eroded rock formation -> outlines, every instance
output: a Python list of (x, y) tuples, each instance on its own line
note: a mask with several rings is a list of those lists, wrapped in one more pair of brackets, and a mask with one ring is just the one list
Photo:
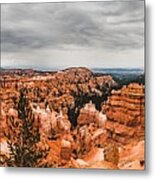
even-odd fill
[(135, 168), (140, 169), (144, 169), (144, 86), (133, 83), (119, 90), (113, 90), (117, 85), (110, 75), (96, 76), (89, 70), (85, 68), (71, 68), (66, 70), (53, 73), (48, 72), (42, 73), (31, 71), (24, 71), (24, 76), (22, 76), (22, 71), (19, 70), (12, 73), (3, 72), (0, 82), (1, 87), (0, 94), (1, 105), (0, 124), (1, 129), (0, 136), (1, 149), (0, 162), (2, 166), (55, 167), (90, 168), (113, 169), (130, 169)]
[[(139, 165), (137, 165), (137, 170), (138, 168), (142, 169), (144, 165), (144, 108), (145, 104), (144, 105), (145, 100), (144, 93), (144, 85), (140, 85), (136, 83), (132, 83), (127, 86), (123, 86), (122, 89), (116, 91), (114, 90), (110, 93), (112, 94), (108, 99), (102, 106), (102, 112), (106, 113), (107, 119), (107, 120), (105, 124), (105, 127), (108, 133), (108, 138), (112, 140), (117, 143), (120, 147), (120, 161), (122, 161), (122, 157), (124, 158), (122, 154), (128, 153), (126, 158), (125, 156), (126, 160), (130, 162), (128, 165), (125, 162), (123, 167), (122, 162), (120, 166), (122, 168), (127, 168), (132, 169), (136, 168), (136, 164), (132, 164), (132, 160), (133, 161), (138, 164), (139, 162)], [(130, 160), (129, 156), (130, 157), (134, 158)], [(137, 153), (136, 154), (135, 149), (137, 149)], [(140, 162), (143, 162), (141, 165), (140, 166)]]

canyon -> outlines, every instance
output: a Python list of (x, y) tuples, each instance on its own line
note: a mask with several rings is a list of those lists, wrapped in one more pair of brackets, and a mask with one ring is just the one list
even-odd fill
[(145, 122), (144, 118), (145, 114), (145, 85), (138, 82), (131, 82), (126, 85), (121, 85), (110, 75), (101, 74), (97, 75), (87, 68), (80, 67), (78, 68), (70, 68), (56, 72), (42, 72), (31, 70), (11, 70), (1, 71), (0, 84), (0, 147), (0, 165), (8, 167), (40, 167), (63, 168), (86, 168), (109, 169), (132, 169), (143, 170), (145, 167), (144, 149), (145, 143)]

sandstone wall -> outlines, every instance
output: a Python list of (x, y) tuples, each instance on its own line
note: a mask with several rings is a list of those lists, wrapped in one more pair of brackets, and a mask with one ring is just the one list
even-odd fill
[(123, 88), (122, 89), (117, 91), (114, 90), (110, 93), (112, 94), (108, 99), (102, 106), (102, 112), (106, 112), (105, 113), (107, 117), (106, 127), (109, 131), (109, 137), (111, 134), (111, 138), (118, 142), (124, 143), (128, 143), (128, 141), (132, 141), (132, 138), (144, 139), (144, 109), (145, 103), (144, 105), (145, 100), (144, 93), (144, 87), (145, 86), (134, 83), (132, 83), (127, 86), (123, 86)]

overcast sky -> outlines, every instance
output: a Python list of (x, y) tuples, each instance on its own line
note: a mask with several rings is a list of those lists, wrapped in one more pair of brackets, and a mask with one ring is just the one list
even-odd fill
[(129, 1), (93, 2), (60, 3), (15, 4), (2, 4), (1, 11), (1, 64), (3, 68), (7, 66), (11, 67), (44, 68), (67, 67), (75, 66), (98, 67), (102, 68), (110, 67), (114, 67), (144, 68), (144, 1), (134, 0), (136, 1)]

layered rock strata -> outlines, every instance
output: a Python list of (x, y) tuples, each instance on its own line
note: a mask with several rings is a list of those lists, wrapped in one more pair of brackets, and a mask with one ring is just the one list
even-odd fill
[[(89, 70), (85, 68), (72, 68), (54, 73), (38, 73), (31, 71), (28, 75), (25, 71), (23, 77), (21, 71), (7, 75), (2, 75), (0, 82), (2, 87), (0, 90), (0, 125), (1, 129), (0, 134), (1, 151), (0, 156), (0, 163), (4, 166), (53, 167), (91, 168), (112, 169), (144, 169), (144, 86), (139, 84), (133, 83), (118, 90), (113, 90), (117, 85), (110, 75), (96, 76)], [(102, 101), (101, 112), (99, 107)], [(33, 161), (26, 161), (30, 159)]]
[(123, 86), (122, 89), (118, 90), (114, 90), (110, 93), (112, 94), (108, 99), (102, 106), (102, 112), (106, 114), (107, 118), (107, 120), (105, 124), (105, 130), (106, 128), (108, 134), (108, 138), (118, 144), (119, 148), (119, 156), (120, 154), (119, 163), (119, 167), (122, 169), (144, 169), (144, 129), (145, 131), (144, 116), (145, 101), (144, 92), (144, 85), (141, 85), (136, 83), (132, 83), (127, 86)]

